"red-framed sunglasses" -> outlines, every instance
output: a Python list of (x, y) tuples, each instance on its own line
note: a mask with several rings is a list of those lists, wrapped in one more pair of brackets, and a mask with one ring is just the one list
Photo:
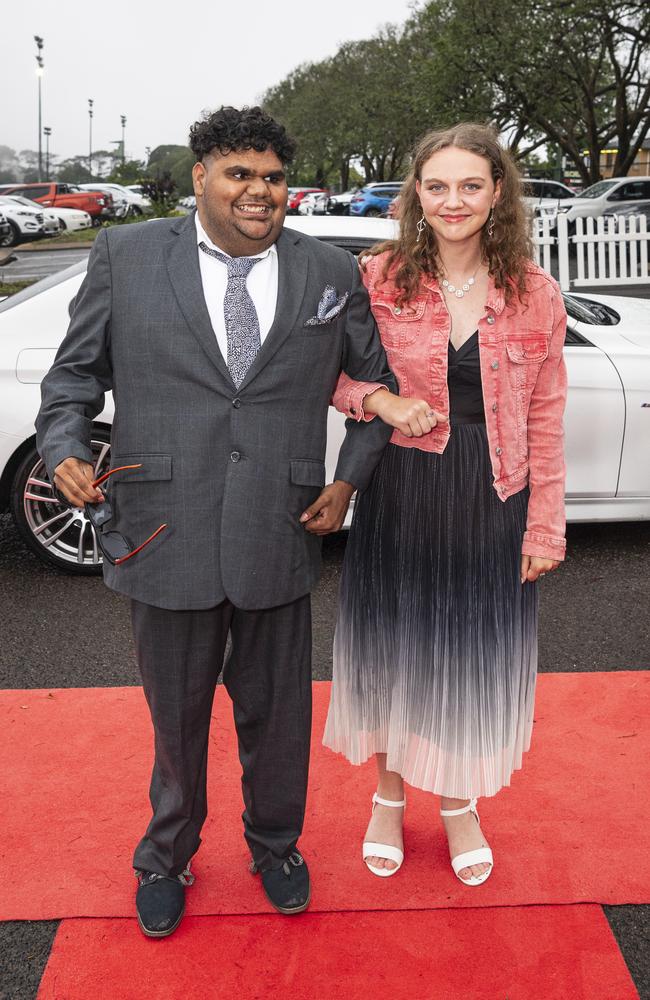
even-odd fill
[[(99, 503), (86, 502), (85, 507), (86, 515), (96, 531), (97, 540), (102, 553), (111, 564), (117, 566), (131, 558), (141, 551), (167, 527), (167, 523), (163, 523), (143, 543), (136, 547), (126, 536), (114, 530), (104, 530), (113, 517), (113, 511), (109, 499)], [(142, 468), (141, 464), (129, 465), (111, 469), (94, 481), (91, 485), (96, 489), (111, 476), (118, 472)]]

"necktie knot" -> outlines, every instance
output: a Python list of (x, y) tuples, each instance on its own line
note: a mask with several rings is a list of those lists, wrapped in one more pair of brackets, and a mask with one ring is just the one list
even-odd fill
[(262, 258), (234, 257), (230, 257), (209, 247), (203, 242), (199, 242), (200, 249), (209, 255), (218, 259), (227, 266), (228, 279), (235, 278), (246, 278), (254, 266)]

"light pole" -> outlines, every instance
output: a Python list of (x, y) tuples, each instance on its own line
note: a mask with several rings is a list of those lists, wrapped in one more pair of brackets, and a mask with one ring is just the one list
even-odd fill
[(42, 53), (44, 41), (41, 36), (35, 35), (34, 37), (37, 47), (36, 62), (37, 60), (38, 94), (38, 181), (42, 180), (42, 79), (44, 68), (44, 63)]
[(89, 130), (89, 172), (92, 177), (92, 129), (93, 111), (94, 99), (88, 99)]
[(46, 138), (46, 175), (49, 179), (50, 171), (49, 146), (49, 139), (51, 135), (52, 131), (51, 127), (44, 127), (43, 132)]
[(125, 130), (127, 119), (125, 115), (120, 116), (122, 131), (122, 141), (121, 143), (122, 161), (123, 166), (125, 162)]

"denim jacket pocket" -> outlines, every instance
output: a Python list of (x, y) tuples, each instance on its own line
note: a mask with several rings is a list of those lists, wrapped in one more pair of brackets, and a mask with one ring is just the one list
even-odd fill
[(371, 300), (371, 308), (379, 330), (382, 342), (388, 346), (399, 348), (406, 347), (415, 342), (420, 333), (420, 322), (424, 314), (426, 300), (421, 300), (409, 303), (401, 307), (396, 305), (394, 300), (373, 296)]

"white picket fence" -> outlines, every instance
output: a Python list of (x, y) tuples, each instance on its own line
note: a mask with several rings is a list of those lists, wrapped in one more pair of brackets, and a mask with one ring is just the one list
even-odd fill
[[(645, 216), (604, 217), (577, 219), (575, 235), (569, 235), (566, 214), (558, 214), (556, 228), (551, 217), (544, 215), (533, 220), (533, 239), (537, 263), (556, 277), (563, 290), (585, 286), (596, 286), (650, 284), (649, 255), (650, 234)], [(575, 248), (575, 272), (572, 276), (571, 260), (574, 255), (571, 248)]]

